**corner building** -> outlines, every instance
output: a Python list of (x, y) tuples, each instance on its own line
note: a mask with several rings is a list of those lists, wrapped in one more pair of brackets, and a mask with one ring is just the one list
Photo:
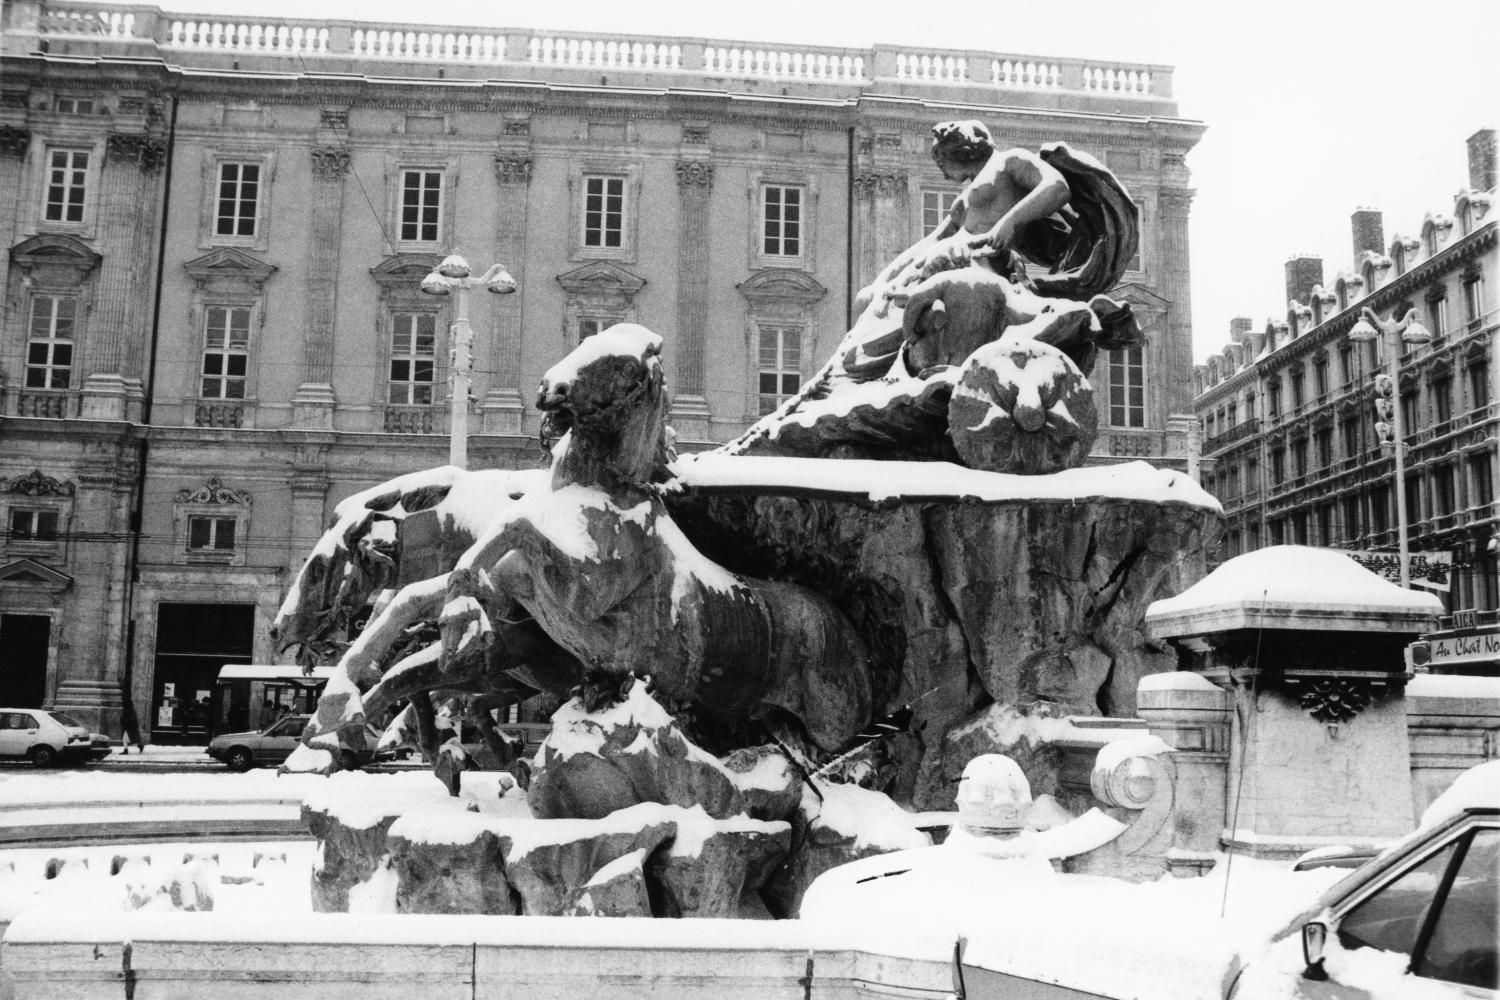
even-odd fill
[[(1287, 312), (1257, 328), (1248, 317), (1231, 320), (1231, 342), (1197, 369), (1200, 393), (1193, 405), (1204, 427), (1204, 484), (1224, 505), (1227, 522), (1220, 553), (1223, 559), (1270, 544), (1302, 544), (1394, 554), (1399, 546), (1394, 448), (1380, 445), (1373, 383), (1377, 374), (1393, 378), (1404, 431), (1404, 489), (1411, 552), (1450, 567), (1443, 596), (1449, 612), (1500, 610), (1496, 555), (1500, 545), (1500, 512), (1496, 509), (1500, 395), (1495, 359), (1497, 263), (1500, 259), (1500, 227), (1494, 214), (1496, 141), (1494, 129), (1481, 129), (1468, 140), (1469, 178), (1448, 212), (1434, 212), (1386, 241), (1382, 212), (1361, 208), (1351, 215), (1352, 260), (1329, 276), (1317, 256), (1295, 256), (1286, 263)], [(1388, 322), (1411, 316), (1431, 333), (1430, 343), (1404, 346), (1400, 357), (1387, 357), (1381, 339), (1359, 343), (1348, 335), (1366, 307)]]
[(473, 467), (529, 467), (541, 461), (531, 400), (541, 373), (585, 337), (616, 321), (640, 322), (663, 335), (679, 447), (695, 450), (728, 440), (811, 376), (848, 327), (852, 295), (892, 257), (935, 225), (955, 192), (930, 163), (927, 130), (940, 119), (982, 118), (1001, 142), (1032, 147), (1060, 138), (1110, 164), (1143, 206), (1143, 247), (1120, 292), (1142, 319), (1144, 347), (1102, 362), (1093, 379), (1108, 400), (1096, 460), (1138, 458), (1185, 467), (1192, 424), (1187, 224), (1191, 192), (1184, 160), (1203, 126), (1177, 118), (1169, 68), (974, 52), (827, 48), (517, 30), (202, 17), (150, 8), (12, 0), (6, 4), (0, 86), (0, 276), (5, 292), (0, 340), (0, 703), (65, 707), (104, 731), (118, 733), (126, 697), (154, 740), (198, 738), (213, 723), (196, 707), (221, 664), (273, 661), (267, 628), (288, 582), (340, 499), (393, 475), (443, 463), (447, 457), (450, 300), (420, 294), (419, 281), (446, 253), (462, 253), (477, 270), (502, 262), (520, 283), (516, 295), (471, 297), (475, 344), (469, 451)]

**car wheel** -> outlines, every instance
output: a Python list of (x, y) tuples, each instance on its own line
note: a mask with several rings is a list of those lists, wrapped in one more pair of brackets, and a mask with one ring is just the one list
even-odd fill
[(58, 752), (49, 745), (39, 745), (31, 749), (29, 755), (32, 762), (35, 766), (42, 768), (48, 768), (56, 765), (59, 758)]
[(357, 755), (352, 751), (348, 749), (342, 749), (338, 755), (338, 762), (340, 770), (349, 771), (360, 769), (360, 764)]
[(231, 770), (243, 772), (249, 770), (253, 763), (253, 758), (249, 749), (244, 747), (235, 747), (226, 755), (225, 762)]

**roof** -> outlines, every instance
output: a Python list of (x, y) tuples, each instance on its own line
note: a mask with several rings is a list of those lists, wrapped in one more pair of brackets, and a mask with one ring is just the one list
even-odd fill
[(308, 683), (330, 680), (337, 668), (333, 666), (314, 666), (309, 674), (304, 672), (304, 668), (299, 665), (253, 664), (225, 664), (220, 671), (218, 680), (284, 680)]

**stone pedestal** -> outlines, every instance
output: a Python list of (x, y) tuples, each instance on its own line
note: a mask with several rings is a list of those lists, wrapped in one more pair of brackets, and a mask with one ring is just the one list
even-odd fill
[(522, 432), (522, 419), (525, 407), (518, 392), (510, 388), (496, 388), (486, 394), (481, 405), (482, 421), (482, 434), (489, 435), (520, 436)]
[(111, 733), (121, 733), (123, 710), (123, 696), (118, 682), (103, 680), (63, 680), (58, 685), (55, 697), (50, 707), (69, 714), (94, 732)]
[(82, 390), (80, 417), (84, 419), (121, 421), (131, 419), (139, 419), (139, 405), (142, 395), (139, 381), (126, 378), (117, 374), (93, 374), (85, 380)]
[(333, 419), (336, 402), (334, 390), (331, 384), (310, 382), (301, 384), (293, 398), (293, 426), (297, 429), (323, 430), (330, 431), (334, 430)]
[[(1415, 823), (1411, 787), (1411, 755), (1406, 723), (1404, 645), (1431, 625), (1441, 606), (1433, 595), (1403, 590), (1374, 576), (1339, 552), (1293, 546), (1273, 546), (1230, 560), (1181, 596), (1152, 604), (1145, 619), (1153, 634), (1177, 647), (1180, 663), (1227, 693), (1230, 710), (1229, 764), (1224, 783), (1222, 845), (1252, 856), (1288, 858), (1319, 846), (1387, 841), (1410, 831)], [(1156, 705), (1157, 723), (1173, 728), (1183, 722)], [(1155, 701), (1181, 700), (1186, 691), (1157, 692)], [(1202, 710), (1219, 711), (1201, 682)]]
[(1177, 801), (1190, 806), (1175, 818), (1176, 834), (1168, 866), (1178, 873), (1194, 873), (1210, 865), (1226, 822), (1225, 811), (1231, 730), (1231, 699), (1228, 692), (1196, 673), (1176, 672), (1143, 677), (1137, 690), (1137, 713), (1152, 733), (1174, 748)]
[(695, 395), (680, 395), (674, 397), (668, 421), (676, 434), (678, 442), (706, 443), (711, 441), (711, 413), (705, 397)]

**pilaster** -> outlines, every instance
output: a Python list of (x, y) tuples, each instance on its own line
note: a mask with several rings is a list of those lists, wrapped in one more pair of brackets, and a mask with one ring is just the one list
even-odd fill
[[(312, 199), (306, 286), (307, 314), (303, 337), (303, 378), (293, 399), (295, 428), (332, 430), (336, 400), (333, 384), (333, 347), (336, 323), (338, 287), (337, 278), (341, 249), (344, 179), (350, 168), (350, 154), (342, 142), (342, 134), (328, 127), (319, 133), (326, 143), (311, 149)], [(324, 123), (336, 125), (341, 119), (324, 114)]]
[[(18, 200), (15, 193), (20, 191), (22, 167), (30, 144), (31, 134), (29, 129), (0, 124), (0, 192), (6, 192), (0, 199), (0, 233), (16, 234)], [(0, 289), (7, 288), (9, 262), (9, 253), (0, 253)]]
[(506, 123), (501, 146), (494, 158), (497, 191), (494, 227), (497, 262), (503, 264), (516, 281), (516, 293), (497, 297), (490, 312), (493, 366), (496, 374), (481, 404), (481, 432), (488, 435), (521, 435), (525, 404), (520, 392), (522, 331), (526, 288), (526, 241), (528, 197), (533, 163), (530, 152), (529, 121), (514, 120)]
[(711, 247), (710, 230), (710, 198), (714, 177), (714, 166), (704, 147), (697, 146), (676, 163), (676, 168), (680, 197), (679, 261), (677, 324), (677, 381), (670, 420), (683, 441), (710, 441), (711, 413), (706, 400), (705, 368)]
[(1194, 191), (1185, 189), (1163, 189), (1158, 196), (1159, 223), (1157, 227), (1161, 241), (1161, 261), (1159, 291), (1170, 303), (1167, 337), (1158, 355), (1161, 359), (1166, 413), (1191, 413), (1194, 394), (1192, 380), (1192, 318), (1189, 273), (1190, 258), (1188, 221), (1190, 204)]
[(90, 329), (90, 373), (83, 384), (82, 417), (111, 420), (139, 419), (147, 322), (156, 255), (153, 251), (160, 208), (158, 176), (165, 161), (165, 143), (154, 135), (115, 133), (108, 137), (97, 205), (99, 245), (105, 249)]

